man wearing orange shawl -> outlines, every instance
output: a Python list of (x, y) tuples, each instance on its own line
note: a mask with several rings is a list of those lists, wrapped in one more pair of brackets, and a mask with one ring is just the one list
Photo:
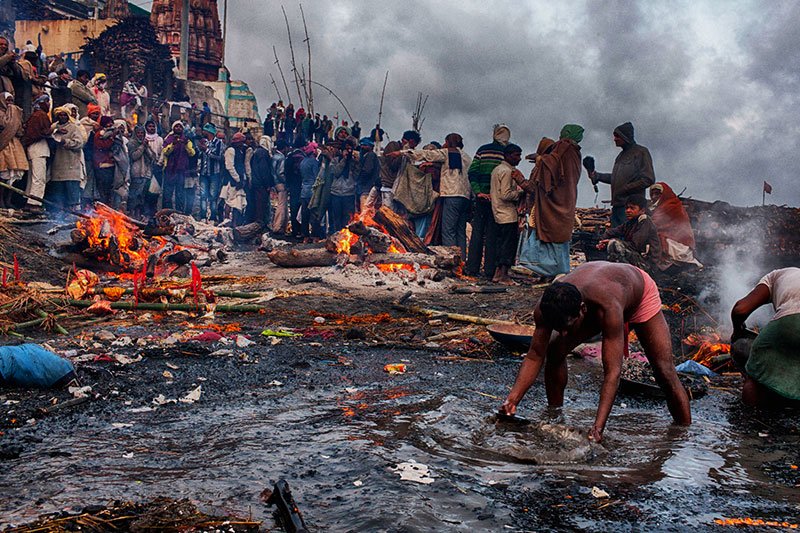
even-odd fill
[(522, 245), (520, 252), (519, 264), (533, 271), (540, 276), (548, 278), (570, 271), (569, 250), (574, 223), (577, 198), (577, 185), (581, 172), (581, 149), (579, 144), (583, 136), (583, 129), (580, 125), (568, 124), (561, 129), (560, 140), (548, 147), (548, 139), (543, 139), (537, 151), (536, 162), (530, 180), (518, 182), (525, 192), (534, 194), (534, 210), (535, 228)]
[(688, 263), (703, 267), (694, 257), (695, 241), (689, 217), (680, 200), (671, 188), (665, 182), (658, 182), (650, 187), (651, 207), (651, 217), (656, 227), (661, 242), (662, 256), (658, 266), (663, 270), (676, 263)]

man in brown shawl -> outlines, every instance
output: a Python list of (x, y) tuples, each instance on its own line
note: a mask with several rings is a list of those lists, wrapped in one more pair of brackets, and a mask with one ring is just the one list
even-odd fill
[(561, 129), (560, 140), (545, 148), (541, 145), (530, 180), (524, 181), (518, 179), (518, 183), (526, 192), (534, 194), (534, 211), (535, 229), (523, 244), (518, 263), (544, 278), (551, 278), (570, 271), (569, 249), (574, 221), (577, 198), (577, 185), (581, 172), (581, 149), (579, 143), (582, 139), (584, 130), (580, 125), (568, 124)]
[[(22, 109), (13, 104), (13, 94), (4, 91), (0, 96), (0, 180), (12, 185), (23, 176), (29, 167), (25, 152), (19, 138), (22, 134)], [(4, 188), (0, 194), (0, 208), (12, 207), (10, 204), (13, 193)]]

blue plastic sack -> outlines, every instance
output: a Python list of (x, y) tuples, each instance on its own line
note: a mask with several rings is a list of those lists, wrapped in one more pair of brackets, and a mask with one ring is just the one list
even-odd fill
[(14, 385), (24, 387), (50, 388), (74, 372), (74, 367), (72, 363), (47, 350), (36, 344), (24, 344), (20, 345), (0, 347), (0, 384)]
[(676, 371), (679, 372), (711, 377), (715, 377), (718, 375), (705, 366), (700, 364), (693, 360), (687, 360), (676, 367)]

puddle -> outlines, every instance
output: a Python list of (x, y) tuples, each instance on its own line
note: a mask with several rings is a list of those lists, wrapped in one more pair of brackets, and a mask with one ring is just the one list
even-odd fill
[[(560, 413), (537, 411), (529, 399), (523, 406), (532, 423), (525, 427), (496, 422), (491, 414), (501, 402), (466, 392), (465, 383), (479, 390), (489, 379), (498, 389), (515, 367), (513, 362), (494, 365), (493, 376), (482, 378), (462, 366), (443, 367), (439, 386), (408, 374), (387, 385), (384, 378), (346, 389), (340, 377), (328, 375), (331, 384), (313, 389), (287, 386), (271, 395), (160, 408), (151, 412), (122, 411), (89, 417), (41, 420), (36, 435), (44, 441), (28, 448), (19, 459), (4, 462), (0, 498), (0, 524), (27, 522), (42, 513), (115, 499), (146, 500), (158, 495), (183, 498), (270, 522), (270, 511), (259, 502), (258, 494), (282, 477), (287, 479), (310, 527), (319, 530), (354, 531), (520, 530), (520, 507), (512, 495), (539, 495), (574, 489), (585, 495), (593, 485), (607, 490), (614, 499), (624, 489), (632, 495), (628, 504), (663, 521), (680, 505), (687, 525), (705, 525), (724, 512), (721, 494), (730, 493), (732, 506), (770, 510), (797, 504), (796, 488), (771, 481), (759, 468), (765, 458), (786, 458), (784, 451), (767, 450), (750, 429), (737, 428), (712, 395), (694, 404), (694, 424), (689, 428), (672, 427), (664, 405), (627, 400), (629, 407), (615, 406), (602, 446), (588, 443), (583, 435), (593, 420), (597, 392), (595, 386), (577, 387)], [(410, 460), (425, 465), (434, 482), (426, 484), (402, 480), (395, 467)], [(581, 515), (569, 525), (597, 529), (605, 522)], [(541, 406), (543, 393), (538, 389), (532, 397)], [(797, 434), (782, 436), (797, 447)]]

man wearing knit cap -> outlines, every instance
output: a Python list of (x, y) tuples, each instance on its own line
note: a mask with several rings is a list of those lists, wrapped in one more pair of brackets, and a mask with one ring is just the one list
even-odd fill
[(493, 141), (480, 147), (474, 157), (468, 171), (469, 180), (475, 199), (472, 229), (466, 266), (466, 273), (471, 276), (478, 276), (480, 272), (482, 259), (484, 260), (484, 273), (487, 278), (493, 279), (496, 264), (495, 255), (496, 233), (497, 229), (493, 216), (490, 189), (492, 172), (504, 159), (504, 150), (510, 139), (511, 133), (509, 128), (504, 124), (499, 124), (494, 126), (493, 135)]
[[(48, 113), (50, 109), (50, 98), (45, 92), (33, 102), (33, 112), (24, 125), (21, 142), (27, 153), (29, 161), (29, 172), (26, 192), (38, 197), (44, 196), (47, 179), (47, 160), (51, 155), (47, 139), (50, 135), (51, 123)], [(41, 203), (29, 198), (27, 204), (28, 209), (35, 212), (41, 210)]]
[(611, 184), (612, 217), (611, 222), (613, 228), (625, 223), (627, 219), (625, 215), (625, 204), (627, 197), (634, 195), (644, 195), (646, 190), (656, 182), (651, 156), (648, 149), (636, 143), (634, 137), (634, 126), (629, 121), (616, 128), (613, 132), (614, 144), (622, 149), (621, 153), (617, 156), (611, 174), (589, 171), (589, 176), (593, 183), (601, 182)]

